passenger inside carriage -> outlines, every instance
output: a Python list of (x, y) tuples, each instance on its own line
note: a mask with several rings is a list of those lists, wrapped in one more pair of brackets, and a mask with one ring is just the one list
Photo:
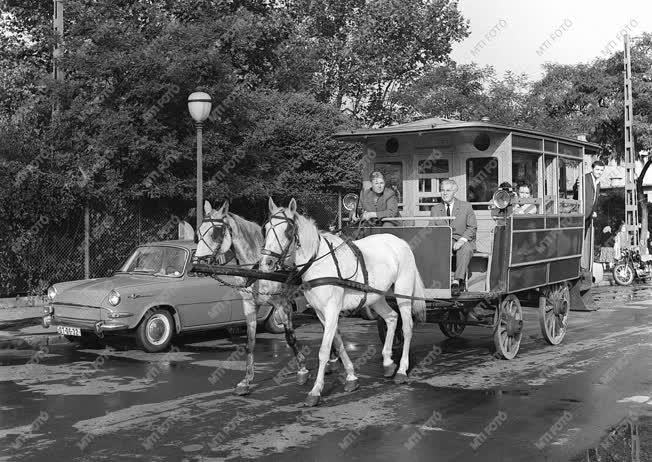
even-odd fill
[(451, 296), (458, 296), (463, 289), (465, 278), (475, 247), (477, 221), (475, 213), (470, 203), (458, 199), (454, 196), (458, 190), (458, 185), (454, 180), (448, 179), (441, 182), (441, 194), (443, 202), (434, 205), (431, 210), (431, 217), (452, 217), (452, 219), (435, 220), (435, 225), (450, 225), (452, 229), (452, 251), (456, 257), (456, 266), (451, 287)]
[[(514, 214), (537, 214), (537, 205), (533, 203), (527, 203), (525, 204), (516, 204), (513, 209)], [(522, 183), (518, 186), (517, 193), (519, 199), (531, 199), (531, 186), (526, 183)]]
[[(364, 189), (361, 191), (357, 210), (358, 216), (353, 217), (354, 222), (360, 219), (366, 221), (379, 221), (384, 218), (393, 217), (398, 217), (398, 199), (395, 191), (391, 188), (386, 188), (384, 175), (380, 171), (375, 171), (370, 174), (370, 180), (372, 185), (370, 189)], [(383, 222), (383, 225), (391, 226), (394, 222)]]

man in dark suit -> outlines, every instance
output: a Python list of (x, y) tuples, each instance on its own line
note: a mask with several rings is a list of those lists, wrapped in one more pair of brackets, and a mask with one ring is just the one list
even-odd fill
[(464, 282), (466, 273), (475, 248), (475, 244), (477, 225), (476, 217), (471, 205), (467, 202), (462, 201), (454, 197), (458, 189), (457, 184), (452, 180), (444, 180), (441, 184), (441, 195), (444, 202), (434, 205), (431, 211), (431, 216), (436, 217), (455, 217), (450, 220), (436, 220), (435, 225), (451, 225), (453, 242), (452, 249), (456, 256), (456, 267), (453, 281), (451, 285), (451, 294), (458, 297), (460, 293), (460, 285)]
[(585, 215), (585, 220), (587, 223), (587, 228), (593, 218), (597, 217), (595, 210), (600, 191), (599, 179), (605, 171), (605, 166), (603, 162), (599, 161), (592, 162), (592, 171), (586, 174), (584, 180), (584, 193)]
[[(592, 162), (592, 171), (584, 175), (584, 209), (585, 226), (584, 243), (580, 267), (589, 274), (592, 267), (594, 235), (593, 226), (593, 220), (597, 215), (595, 210), (600, 192), (600, 188), (599, 179), (605, 171), (605, 164), (599, 160)], [(574, 199), (579, 199), (578, 188), (579, 180), (574, 187)]]

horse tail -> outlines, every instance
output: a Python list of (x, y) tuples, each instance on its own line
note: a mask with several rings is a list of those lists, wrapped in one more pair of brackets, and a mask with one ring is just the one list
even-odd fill
[[(426, 322), (426, 304), (425, 300), (412, 300), (412, 314), (416, 322)], [(417, 268), (415, 266), (415, 273), (413, 291), (413, 296), (422, 298), (425, 297), (425, 289), (423, 281), (421, 277)]]

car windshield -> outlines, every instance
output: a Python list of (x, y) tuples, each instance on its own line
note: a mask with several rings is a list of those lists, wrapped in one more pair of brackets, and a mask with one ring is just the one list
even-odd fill
[(183, 273), (187, 257), (187, 253), (184, 249), (166, 246), (144, 246), (137, 249), (131, 256), (119, 271), (129, 273), (149, 273), (157, 276), (180, 277)]

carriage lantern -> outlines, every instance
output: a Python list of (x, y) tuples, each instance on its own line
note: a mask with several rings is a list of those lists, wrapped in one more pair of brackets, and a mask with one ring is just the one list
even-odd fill
[(207, 119), (210, 114), (212, 106), (212, 99), (206, 92), (194, 92), (188, 98), (188, 109), (192, 118), (196, 122), (197, 138), (197, 182), (196, 205), (196, 230), (199, 230), (202, 220), (203, 188), (202, 179), (202, 128), (203, 122)]
[(351, 211), (355, 210), (358, 201), (358, 197), (357, 194), (349, 193), (344, 196), (342, 200), (343, 206), (346, 210)]
[(508, 207), (512, 202), (515, 197), (515, 194), (507, 189), (501, 188), (496, 191), (493, 196), (492, 201), (495, 207), (499, 209), (504, 209)]

